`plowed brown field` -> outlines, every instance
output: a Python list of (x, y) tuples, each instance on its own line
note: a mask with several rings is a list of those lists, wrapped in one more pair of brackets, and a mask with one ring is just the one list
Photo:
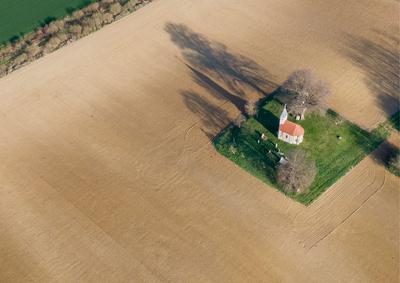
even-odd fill
[[(155, 1), (137, 12), (0, 80), (0, 282), (76, 282), (364, 282), (396, 282), (399, 276), (399, 179), (387, 172), (378, 160), (385, 146), (364, 160), (311, 205), (304, 207), (265, 185), (216, 153), (209, 140), (236, 115), (246, 99), (267, 94), (295, 68), (310, 68), (331, 84), (333, 90), (332, 107), (347, 118), (366, 128), (372, 128), (396, 110), (398, 35), (398, 1), (256, 0), (250, 1), (220, 0), (186, 1), (165, 0)], [(399, 144), (398, 135), (393, 135), (391, 142)]]

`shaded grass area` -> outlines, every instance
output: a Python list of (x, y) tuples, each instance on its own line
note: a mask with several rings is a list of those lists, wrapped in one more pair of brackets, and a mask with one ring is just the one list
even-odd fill
[(400, 177), (400, 170), (394, 166), (390, 165), (389, 164), (388, 169), (392, 174), (393, 174), (398, 177)]
[(393, 127), (395, 130), (400, 131), (400, 111), (397, 111), (395, 114), (390, 117), (387, 123), (387, 125)]
[(396, 176), (400, 177), (400, 150), (398, 146), (398, 144), (394, 143), (395, 144), (387, 142), (385, 150), (386, 149), (382, 154), (376, 156), (382, 163), (388, 170), (390, 172)]
[[(308, 152), (310, 156), (316, 163), (318, 173), (306, 194), (288, 194), (289, 196), (307, 206), (367, 155), (379, 146), (389, 135), (393, 127), (393, 121), (399, 117), (399, 113), (395, 114), (390, 120), (382, 124), (371, 132), (369, 132), (346, 120), (330, 109), (325, 115), (317, 113), (311, 113), (302, 121), (295, 121), (303, 126), (305, 130), (304, 141), (298, 146)], [(240, 129), (234, 126), (230, 126), (221, 132), (214, 140), (214, 145), (219, 152), (264, 182), (282, 191), (281, 186), (276, 182), (275, 174), (280, 158), (278, 151), (285, 153), (297, 146), (288, 144), (277, 139), (277, 134), (280, 114), (284, 106), (272, 96), (261, 103), (262, 107), (257, 117), (249, 118)], [(263, 141), (260, 137), (263, 132), (269, 139)]]
[(96, 0), (28, 0), (30, 1), (22, 0), (0, 0), (0, 44), (15, 40), (22, 35), (31, 32), (36, 28), (53, 20), (62, 17), (75, 10), (83, 7), (95, 1)]

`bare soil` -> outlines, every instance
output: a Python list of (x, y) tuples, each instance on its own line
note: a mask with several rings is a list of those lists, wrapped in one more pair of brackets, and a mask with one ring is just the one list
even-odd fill
[[(0, 282), (48, 281), (173, 282), (396, 282), (399, 276), (399, 179), (386, 171), (379, 159), (379, 151), (364, 160), (309, 207), (304, 207), (262, 183), (216, 153), (209, 139), (235, 117), (247, 99), (268, 94), (295, 68), (310, 68), (331, 84), (334, 94), (330, 102), (337, 112), (365, 128), (372, 128), (396, 110), (397, 83), (395, 79), (398, 29), (398, 2), (377, 0), (353, 1), (340, 0), (334, 1), (317, 0), (289, 1), (260, 0), (248, 1), (214, 0), (194, 1), (163, 0), (154, 2), (133, 14), (0, 80)], [(390, 142), (398, 145), (398, 136), (394, 135)]]

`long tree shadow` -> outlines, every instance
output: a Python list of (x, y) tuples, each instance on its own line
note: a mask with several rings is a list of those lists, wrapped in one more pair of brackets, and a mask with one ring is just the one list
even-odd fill
[(384, 166), (387, 167), (389, 166), (389, 163), (392, 157), (399, 151), (399, 147), (398, 146), (388, 142), (386, 142), (381, 145), (381, 147), (376, 150), (372, 153), (372, 156), (375, 162)]
[(182, 91), (181, 93), (184, 102), (186, 106), (189, 110), (197, 115), (201, 120), (203, 126), (202, 130), (207, 136), (211, 141), (220, 130), (220, 129), (225, 127), (229, 122), (228, 113), (224, 110), (217, 106), (195, 92), (190, 90), (191, 91)]
[(246, 103), (245, 99), (239, 96), (233, 94), (221, 86), (209, 77), (201, 72), (198, 71), (188, 65), (188, 67), (191, 71), (192, 78), (196, 83), (204, 88), (209, 93), (218, 99), (225, 99), (229, 101), (240, 111), (244, 114), (244, 107)]
[(244, 96), (245, 94), (242, 88), (243, 85), (250, 87), (264, 95), (268, 94), (269, 90), (276, 87), (276, 86), (270, 73), (254, 61), (244, 56), (230, 52), (226, 46), (218, 42), (208, 40), (204, 35), (195, 32), (183, 24), (167, 23), (165, 27), (166, 32), (170, 35), (171, 40), (182, 50), (183, 57), (187, 62), (191, 66), (209, 77), (224, 83), (228, 90), (238, 96)]
[(363, 70), (366, 74), (365, 83), (373, 93), (377, 95), (377, 98), (382, 108), (389, 116), (399, 110), (400, 87), (399, 48), (399, 34), (397, 29), (391, 34), (385, 31), (377, 31), (373, 39), (354, 35), (346, 34), (346, 47), (342, 51), (346, 57), (350, 58), (352, 62)]
[[(375, 30), (373, 36), (367, 38), (365, 37), (346, 34), (346, 48), (340, 51), (365, 73), (365, 83), (368, 87), (376, 96), (381, 108), (386, 114), (388, 118), (391, 117), (390, 122), (393, 128), (398, 130), (400, 122), (398, 116), (390, 117), (400, 109), (399, 105), (400, 93), (400, 53), (399, 46), (400, 40), (398, 27), (389, 31)], [(373, 151), (372, 156), (377, 163), (387, 166), (390, 158), (399, 148), (394, 145), (386, 142), (379, 148)], [(361, 134), (357, 143), (361, 145), (368, 155), (376, 146), (371, 146), (364, 139), (365, 134)]]
[[(193, 80), (215, 98), (227, 100), (243, 113), (246, 102), (245, 97), (245, 89), (250, 88), (262, 95), (265, 96), (272, 90), (276, 88), (273, 77), (267, 70), (251, 59), (241, 55), (230, 52), (226, 46), (218, 42), (209, 40), (203, 35), (195, 32), (183, 24), (167, 23), (164, 30), (170, 35), (171, 40), (181, 49), (183, 58)], [(226, 111), (221, 109), (205, 98), (192, 91), (183, 91), (181, 94), (186, 105), (190, 110), (198, 115), (207, 129), (207, 135), (211, 138), (229, 122), (228, 116)]]

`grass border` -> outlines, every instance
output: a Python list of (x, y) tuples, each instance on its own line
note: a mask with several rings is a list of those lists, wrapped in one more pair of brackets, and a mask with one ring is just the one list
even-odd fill
[[(362, 153), (355, 157), (353, 161), (345, 166), (332, 177), (329, 181), (325, 183), (322, 189), (313, 191), (307, 194), (297, 194), (285, 193), (276, 181), (273, 181), (275, 177), (268, 177), (266, 173), (262, 174), (259, 169), (251, 165), (251, 161), (245, 161), (238, 157), (235, 157), (227, 152), (228, 146), (227, 141), (221, 141), (229, 132), (234, 130), (235, 126), (231, 123), (221, 131), (213, 140), (213, 145), (219, 153), (232, 161), (247, 172), (268, 185), (306, 206), (310, 205), (314, 201), (340, 179), (344, 176), (361, 161), (379, 147), (387, 138), (391, 133), (393, 129), (397, 131), (399, 122), (400, 110), (391, 116), (388, 120), (379, 124), (376, 128), (369, 132), (359, 127), (355, 124), (341, 117), (350, 127), (356, 127), (355, 131), (365, 135), (370, 140), (370, 144), (368, 147), (362, 148)], [(261, 105), (265, 106), (268, 101), (273, 99), (273, 95), (270, 97), (261, 100)], [(329, 111), (337, 115), (339, 115), (332, 110)]]

